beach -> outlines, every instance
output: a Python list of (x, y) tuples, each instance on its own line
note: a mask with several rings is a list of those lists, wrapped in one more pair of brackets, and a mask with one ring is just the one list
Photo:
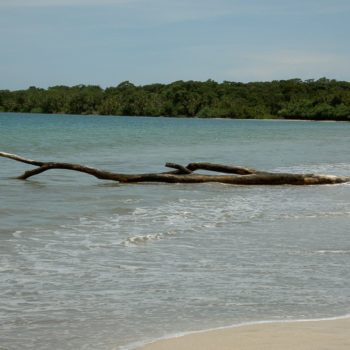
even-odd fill
[(169, 339), (160, 340), (143, 347), (142, 350), (178, 350), (182, 349), (191, 350), (232, 350), (236, 349), (245, 350), (331, 350), (346, 350), (350, 348), (350, 318), (342, 318), (338, 319), (327, 320), (269, 323), (265, 323), (246, 325), (223, 329), (194, 333)]

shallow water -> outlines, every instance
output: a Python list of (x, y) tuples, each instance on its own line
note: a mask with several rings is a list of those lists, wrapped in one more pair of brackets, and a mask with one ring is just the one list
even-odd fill
[[(281, 186), (271, 187), (245, 187), (216, 184), (159, 184), (121, 185), (66, 171), (51, 171), (23, 182), (12, 178), (31, 166), (0, 158), (0, 349), (117, 349), (131, 343), (153, 339), (171, 333), (216, 327), (250, 321), (330, 317), (350, 313), (350, 188), (348, 184), (328, 186), (302, 187)], [(77, 162), (120, 172), (163, 171), (166, 160), (185, 164), (192, 161), (207, 161), (236, 164), (277, 171), (310, 172), (350, 175), (350, 123), (336, 123), (149, 118), (57, 116), (0, 114), (0, 150), (15, 153), (35, 159)]]

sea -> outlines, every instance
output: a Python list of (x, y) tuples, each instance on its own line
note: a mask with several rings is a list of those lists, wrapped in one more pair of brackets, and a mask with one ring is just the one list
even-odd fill
[[(336, 317), (350, 314), (350, 184), (313, 186), (237, 186), (214, 183), (198, 184), (121, 184), (66, 170), (52, 170), (23, 181), (15, 178), (33, 166), (0, 157), (0, 350), (50, 349), (129, 350), (156, 339), (180, 333), (252, 322)], [(185, 165), (191, 162), (209, 162), (246, 166), (268, 171), (350, 175), (350, 123), (262, 120), (241, 120), (151, 117), (79, 116), (0, 113), (0, 150), (36, 160), (80, 163), (120, 173), (163, 172), (167, 161)]]

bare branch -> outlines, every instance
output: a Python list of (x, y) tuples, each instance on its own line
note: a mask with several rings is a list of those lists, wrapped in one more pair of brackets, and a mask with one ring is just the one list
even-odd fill
[(170, 163), (168, 162), (164, 165), (167, 167), (171, 168), (178, 169), (178, 172), (175, 173), (179, 174), (191, 174), (192, 172), (191, 170), (181, 165), (174, 163)]
[(201, 169), (202, 170), (206, 170), (224, 173), (234, 174), (245, 175), (253, 174), (257, 173), (257, 170), (250, 168), (243, 167), (230, 165), (225, 165), (209, 163), (205, 162), (200, 162), (202, 163), (191, 163), (186, 166), (186, 168), (191, 170), (194, 171)]
[(4, 152), (0, 152), (0, 157), (8, 158), (14, 160), (28, 164), (34, 165), (37, 166), (41, 166), (45, 164), (44, 162), (41, 162), (24, 158), (17, 155)]
[[(51, 162), (42, 162), (28, 159), (12, 154), (0, 152), (0, 156), (39, 167), (28, 171), (17, 178), (24, 180), (49, 170), (54, 169), (60, 169), (76, 171), (88, 174), (94, 176), (99, 179), (117, 181), (123, 183), (157, 182), (172, 183), (195, 183), (216, 182), (228, 184), (239, 185), (309, 185), (330, 184), (350, 182), (350, 176), (317, 175), (309, 174), (272, 173), (259, 171), (249, 168), (208, 163), (191, 163), (185, 167), (174, 163), (167, 163), (166, 166), (177, 170), (172, 172), (164, 173), (128, 174), (115, 173), (79, 164)], [(227, 173), (236, 175), (215, 175), (193, 174), (194, 171), (199, 169)]]

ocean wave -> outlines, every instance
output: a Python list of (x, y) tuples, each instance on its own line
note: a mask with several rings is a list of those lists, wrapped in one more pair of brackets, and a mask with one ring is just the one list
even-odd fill
[(341, 249), (332, 249), (334, 250), (329, 249), (325, 249), (323, 250), (318, 250), (314, 253), (321, 254), (350, 254), (350, 249), (343, 250)]
[[(300, 196), (299, 188), (287, 187), (279, 190), (260, 188), (230, 189), (231, 194), (227, 195), (228, 190), (203, 199), (181, 198), (165, 203), (139, 206), (128, 210), (121, 210), (110, 216), (91, 217), (87, 216), (81, 217), (78, 223), (62, 224), (54, 233), (58, 235), (69, 235), (69, 240), (75, 237), (85, 249), (107, 249), (122, 245), (127, 247), (154, 242), (168, 238), (176, 234), (178, 236), (207, 233), (207, 238), (214, 238), (222, 233), (231, 232), (233, 227), (256, 222), (270, 222), (282, 220), (295, 220), (325, 218), (345, 218), (350, 216), (350, 204), (343, 201), (335, 202), (320, 200), (318, 192), (309, 192), (315, 198), (308, 196)], [(153, 228), (157, 227), (156, 233)]]
[(285, 214), (280, 216), (281, 219), (285, 218), (286, 219), (295, 219), (314, 218), (318, 218), (337, 217), (350, 216), (350, 211), (345, 210), (347, 211), (340, 211), (318, 212), (310, 213), (290, 214)]
[[(85, 250), (94, 251), (115, 249), (120, 246), (129, 247), (147, 244), (170, 238), (176, 234), (179, 239), (186, 238), (193, 238), (200, 239), (204, 234), (206, 239), (223, 239), (228, 233), (241, 232), (243, 226), (249, 224), (274, 222), (284, 220), (293, 224), (293, 220), (336, 219), (347, 219), (350, 215), (350, 204), (341, 196), (338, 200), (326, 200), (324, 193), (314, 189), (308, 189), (308, 195), (303, 194), (305, 190), (298, 187), (268, 188), (234, 188), (230, 187), (223, 189), (211, 188), (208, 193), (195, 199), (186, 192), (176, 199), (167, 201), (143, 202), (134, 203), (134, 208), (119, 206), (109, 215), (85, 215), (75, 222), (71, 220), (49, 229), (42, 227), (37, 230), (35, 235), (25, 235), (20, 230), (12, 233), (14, 239), (44, 240), (48, 244), (47, 249), (55, 250), (59, 246), (52, 234), (73, 243), (70, 250), (76, 250), (75, 254), (79, 254)], [(334, 189), (336, 199), (339, 189)]]
[(127, 246), (144, 244), (150, 241), (155, 241), (163, 239), (167, 237), (167, 236), (171, 236), (175, 234), (174, 232), (168, 232), (164, 233), (160, 233), (150, 234), (140, 235), (130, 236), (121, 243)]
[(13, 237), (18, 238), (22, 238), (22, 233), (24, 232), (19, 230), (17, 231), (16, 231), (12, 233)]
[(326, 164), (322, 163), (320, 164), (302, 164), (293, 166), (281, 167), (274, 168), (273, 171), (278, 172), (304, 173), (326, 174), (345, 175), (349, 175), (350, 171), (350, 163), (344, 163)]

